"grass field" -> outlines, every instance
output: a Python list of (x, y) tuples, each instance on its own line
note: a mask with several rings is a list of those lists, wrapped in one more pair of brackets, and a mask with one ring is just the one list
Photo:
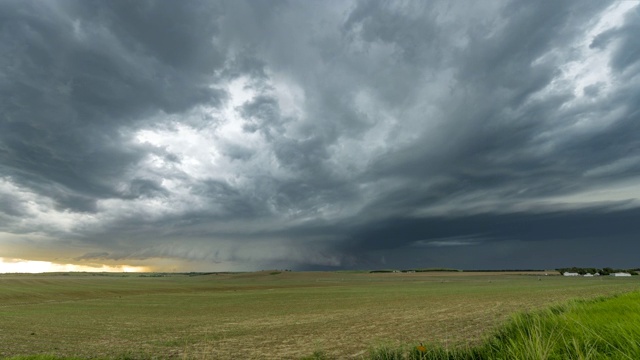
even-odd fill
[(478, 344), (515, 312), (544, 308), (576, 298), (585, 299), (637, 290), (640, 284), (639, 277), (623, 278), (604, 277), (576, 278), (498, 273), (399, 273), (376, 274), (339, 272), (268, 272), (193, 276), (179, 275), (152, 277), (135, 274), (99, 276), (88, 274), (0, 275), (0, 356), (47, 354), (62, 356), (114, 358), (134, 358), (297, 359), (321, 351), (333, 358), (356, 358), (368, 354), (370, 349), (382, 346), (396, 347), (423, 342), (448, 348)]
[[(576, 300), (541, 310), (516, 314), (507, 322), (490, 335), (481, 344), (451, 348), (446, 348), (439, 344), (416, 344), (397, 347), (383, 347), (372, 350), (364, 359), (369, 360), (499, 360), (503, 359), (536, 360), (574, 359), (579, 360), (640, 359), (640, 292), (636, 291), (618, 295), (586, 300)], [(310, 359), (323, 359), (323, 354), (317, 352)]]

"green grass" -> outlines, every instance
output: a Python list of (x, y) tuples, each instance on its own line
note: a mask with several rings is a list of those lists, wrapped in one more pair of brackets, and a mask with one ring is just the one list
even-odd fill
[(623, 293), (638, 289), (637, 278), (572, 278), (506, 274), (428, 273), (373, 274), (354, 272), (283, 272), (276, 275), (266, 272), (192, 276), (185, 274), (155, 277), (132, 274), (113, 276), (95, 276), (91, 274), (49, 275), (0, 275), (0, 357), (33, 356), (121, 359), (166, 358), (227, 359), (299, 359), (314, 353), (315, 359), (361, 358), (368, 355), (368, 350), (384, 344), (389, 349), (401, 348), (402, 344), (416, 344), (422, 341), (437, 345), (446, 350), (481, 344), (485, 337), (507, 321), (513, 313), (541, 309), (577, 298), (589, 298)]
[(600, 359), (640, 359), (640, 291), (618, 296), (585, 301), (575, 301), (548, 309), (529, 313), (519, 313), (493, 335), (477, 346), (448, 349), (439, 344), (427, 345), (420, 349), (416, 346), (410, 348), (404, 347), (391, 348), (383, 347), (372, 350), (366, 358), (370, 360), (445, 360), (517, 359), (528, 360), (561, 359), (591, 360)]
[(590, 301), (577, 301), (542, 312), (518, 315), (496, 336), (496, 340), (491, 345), (491, 351), (500, 354), (511, 354), (516, 355), (531, 354), (521, 359), (534, 359), (533, 355), (538, 355), (535, 359), (640, 359), (640, 292), (634, 292), (608, 299), (604, 298)]

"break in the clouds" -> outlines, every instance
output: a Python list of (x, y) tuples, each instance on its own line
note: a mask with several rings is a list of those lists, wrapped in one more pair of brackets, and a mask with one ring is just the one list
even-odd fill
[(126, 265), (163, 269), (358, 268), (390, 267), (535, 268), (559, 266), (637, 266), (640, 184), (640, 6), (639, 2), (573, 1), (427, 1), (390, 2), (368, 1), (52, 1), (8, 0), (0, 3), (0, 256), (93, 266)]

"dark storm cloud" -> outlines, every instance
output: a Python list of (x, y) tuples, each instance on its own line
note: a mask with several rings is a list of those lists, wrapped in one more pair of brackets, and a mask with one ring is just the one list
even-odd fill
[[(34, 230), (85, 251), (72, 257), (77, 261), (173, 258), (250, 268), (275, 265), (300, 268), (337, 267), (415, 266), (504, 267), (528, 261), (527, 252), (547, 257), (543, 266), (552, 266), (563, 258), (545, 256), (545, 244), (553, 243), (569, 259), (571, 246), (581, 244), (595, 253), (606, 238), (621, 244), (631, 243), (638, 204), (640, 94), (638, 26), (640, 6), (602, 1), (524, 2), (306, 2), (176, 2), (10, 1), (1, 3), (2, 32), (0, 36), (0, 168), (1, 230), (18, 235)], [(602, 255), (615, 262), (615, 250)]]
[(27, 212), (24, 205), (20, 199), (16, 197), (9, 194), (3, 194), (0, 198), (3, 205), (0, 210), (3, 214), (3, 217), (10, 216), (15, 217), (26, 216)]
[[(636, 35), (640, 29), (640, 23), (637, 21), (640, 16), (640, 7), (636, 6), (635, 8), (627, 13), (624, 25), (617, 30), (616, 30), (620, 43), (611, 60), (611, 67), (616, 70), (621, 72), (633, 67), (635, 67), (636, 73), (640, 60), (640, 41)], [(597, 42), (595, 38), (593, 42)]]
[(395, 262), (397, 266), (414, 267), (432, 264), (485, 269), (506, 267), (517, 268), (553, 268), (565, 263), (577, 264), (591, 263), (603, 266), (612, 261), (628, 267), (635, 266), (635, 260), (624, 252), (609, 250), (627, 246), (636, 249), (636, 222), (640, 214), (637, 208), (625, 210), (617, 210), (606, 207), (595, 207), (573, 211), (551, 211), (544, 213), (515, 213), (499, 215), (482, 215), (454, 218), (396, 219), (380, 224), (356, 235), (373, 253), (388, 253), (389, 257), (404, 254), (404, 261)]
[(617, 210), (609, 206), (604, 206), (568, 211), (549, 211), (542, 213), (516, 212), (505, 214), (483, 214), (460, 217), (394, 218), (368, 226), (352, 235), (361, 242), (357, 247), (368, 247), (374, 250), (379, 246), (385, 250), (390, 247), (401, 248), (414, 244), (421, 245), (430, 244), (424, 239), (435, 239), (441, 245), (447, 244), (445, 240), (450, 239), (455, 245), (462, 245), (457, 241), (461, 237), (469, 238), (469, 244), (473, 244), (475, 240), (486, 245), (491, 242), (512, 241), (528, 241), (551, 240), (555, 241), (589, 239), (606, 239), (606, 241), (621, 240), (630, 241), (635, 236), (636, 228), (635, 224), (640, 214), (638, 209)]
[[(66, 1), (51, 3), (31, 1), (7, 1), (2, 3), (1, 61), (3, 70), (0, 91), (2, 115), (0, 153), (3, 173), (34, 183), (55, 183), (75, 192), (92, 197), (130, 196), (119, 192), (113, 187), (128, 167), (134, 166), (144, 155), (142, 149), (127, 145), (129, 132), (158, 112), (171, 113), (183, 112), (201, 103), (216, 103), (222, 93), (210, 88), (207, 81), (225, 58), (214, 47), (216, 8), (206, 3), (116, 2)], [(68, 202), (61, 198), (58, 205), (65, 206)]]
[[(517, 2), (514, 6), (504, 8), (506, 23), (498, 34), (485, 38), (486, 30), (472, 33), (459, 69), (457, 87), (452, 93), (448, 115), (435, 138), (427, 134), (423, 138), (425, 145), (414, 143), (393, 153), (386, 153), (373, 168), (375, 176), (397, 174), (404, 179), (414, 178), (418, 183), (409, 182), (405, 189), (396, 189), (374, 206), (397, 202), (408, 209), (429, 202), (448, 201), (457, 194), (478, 191), (497, 191), (506, 199), (517, 197), (520, 192), (526, 197), (556, 194), (575, 191), (584, 186), (590, 186), (598, 180), (581, 176), (590, 169), (608, 164), (623, 154), (630, 154), (637, 151), (637, 142), (629, 138), (637, 121), (637, 106), (631, 105), (610, 128), (597, 131), (568, 133), (566, 138), (554, 140), (555, 134), (563, 131), (563, 127), (591, 118), (604, 117), (621, 103), (610, 106), (609, 101), (633, 104), (628, 97), (638, 95), (638, 84), (629, 83), (632, 89), (625, 88), (594, 104), (581, 104), (568, 111), (560, 110), (575, 97), (571, 92), (558, 93), (539, 100), (530, 100), (558, 75), (557, 63), (551, 61), (533, 65), (534, 61), (553, 49), (564, 46), (585, 30), (578, 24), (591, 17), (600, 5), (591, 2), (577, 13), (570, 2), (556, 3), (543, 7)], [(425, 186), (423, 181), (431, 175), (445, 179), (432, 186)], [(618, 176), (637, 176), (637, 171), (629, 171)], [(555, 148), (551, 153), (539, 150), (542, 146)], [(547, 134), (550, 141), (542, 142), (541, 134)]]

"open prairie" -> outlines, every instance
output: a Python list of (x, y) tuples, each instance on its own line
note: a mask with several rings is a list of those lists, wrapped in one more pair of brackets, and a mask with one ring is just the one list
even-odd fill
[(639, 277), (623, 278), (604, 277), (578, 278), (510, 273), (383, 273), (375, 274), (352, 272), (266, 272), (198, 275), (106, 274), (76, 273), (70, 274), (0, 275), (0, 356), (47, 354), (62, 356), (113, 358), (135, 358), (296, 359), (320, 350), (335, 358), (356, 358), (377, 346), (425, 342), (441, 344), (445, 347), (476, 343), (516, 312), (542, 308), (571, 299), (610, 295), (639, 289)]

